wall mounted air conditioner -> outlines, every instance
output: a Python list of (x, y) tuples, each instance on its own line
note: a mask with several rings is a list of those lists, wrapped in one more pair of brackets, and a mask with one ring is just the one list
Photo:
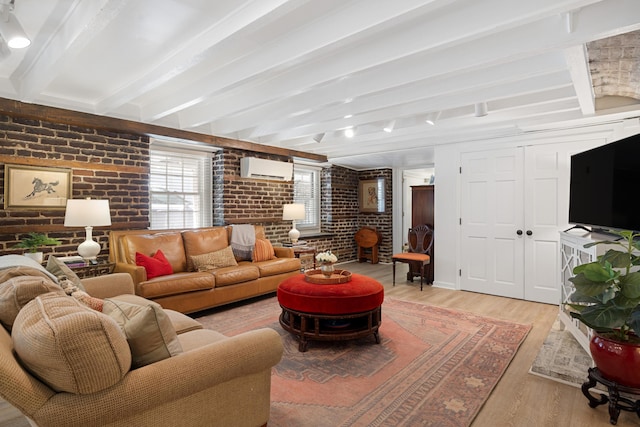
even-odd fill
[(284, 181), (288, 181), (292, 180), (293, 172), (293, 163), (284, 162), (250, 157), (241, 158), (241, 177)]

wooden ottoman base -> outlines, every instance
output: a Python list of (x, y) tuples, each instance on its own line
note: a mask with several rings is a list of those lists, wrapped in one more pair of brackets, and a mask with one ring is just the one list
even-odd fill
[(297, 336), (299, 340), (299, 351), (303, 352), (307, 350), (308, 340), (339, 341), (360, 338), (373, 334), (376, 343), (380, 343), (378, 330), (381, 323), (381, 306), (372, 310), (360, 313), (342, 314), (335, 315), (299, 312), (282, 306), (282, 311), (279, 320), (281, 326), (287, 331)]

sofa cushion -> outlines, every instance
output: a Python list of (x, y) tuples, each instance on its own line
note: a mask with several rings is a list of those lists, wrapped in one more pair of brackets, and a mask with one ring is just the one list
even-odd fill
[(52, 274), (60, 281), (66, 279), (70, 281), (78, 288), (83, 291), (86, 291), (83, 286), (80, 279), (75, 272), (74, 273), (71, 269), (55, 256), (49, 256), (47, 261), (46, 270)]
[(48, 277), (42, 276), (20, 276), (14, 277), (0, 283), (0, 322), (6, 329), (10, 331), (20, 310), (32, 300), (38, 296), (50, 292), (55, 292), (61, 295), (66, 295), (61, 287), (51, 281)]
[(78, 394), (91, 394), (112, 386), (122, 380), (129, 370), (131, 363), (131, 355), (126, 338), (115, 321), (107, 316), (84, 306), (74, 299), (60, 293), (47, 293), (37, 297), (22, 309), (16, 318), (12, 332), (12, 337), (15, 351), (27, 369), (56, 391)]
[(124, 247), (126, 262), (135, 266), (136, 262), (135, 257), (137, 252), (150, 256), (160, 249), (171, 265), (173, 272), (182, 272), (187, 271), (187, 264), (182, 237), (180, 232), (169, 232), (165, 233), (143, 234), (137, 234), (125, 235), (121, 237), (121, 242)]
[(147, 274), (147, 279), (172, 274), (173, 270), (169, 262), (164, 255), (161, 249), (159, 249), (150, 257), (139, 252), (136, 252), (136, 265), (144, 267)]
[(294, 271), (300, 271), (301, 265), (299, 258), (277, 258), (267, 261), (254, 263), (258, 268), (260, 272), (260, 276), (263, 277), (271, 276)]
[(252, 258), (254, 262), (258, 262), (263, 261), (270, 260), (275, 258), (275, 252), (273, 247), (271, 243), (268, 239), (256, 239)]
[(211, 272), (215, 279), (216, 288), (240, 283), (258, 279), (260, 275), (258, 268), (250, 263), (240, 264), (234, 267), (226, 267), (213, 270)]
[(229, 238), (228, 233), (225, 227), (218, 227), (210, 229), (194, 230), (183, 231), (182, 236), (184, 244), (185, 253), (187, 258), (188, 268), (189, 271), (194, 271), (197, 269), (191, 264), (190, 257), (193, 256), (200, 255), (217, 251), (229, 246)]
[(184, 273), (185, 272), (165, 276), (157, 277), (151, 280), (139, 283), (135, 292), (142, 297), (150, 299), (195, 291), (212, 289), (216, 282), (214, 276), (206, 272), (194, 272)]
[(190, 256), (190, 259), (196, 271), (208, 271), (217, 268), (234, 266), (238, 266), (231, 247), (229, 245), (223, 249), (205, 254)]
[[(174, 329), (178, 335), (189, 331), (203, 328), (202, 324), (188, 316), (180, 312), (168, 309), (164, 309), (165, 314), (169, 317)], [(143, 305), (147, 304), (150, 301), (137, 295), (127, 294), (123, 294), (110, 298), (111, 300), (124, 302), (132, 304)]]
[(176, 332), (169, 319), (159, 304), (149, 301), (141, 305), (110, 299), (104, 299), (103, 313), (113, 318), (119, 325), (125, 334), (131, 351), (132, 367), (134, 369), (174, 356), (183, 351), (178, 340)]

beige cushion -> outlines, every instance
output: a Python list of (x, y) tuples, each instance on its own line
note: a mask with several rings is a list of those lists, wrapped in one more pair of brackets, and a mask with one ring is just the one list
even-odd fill
[(50, 292), (55, 292), (61, 295), (65, 295), (64, 291), (56, 284), (47, 278), (40, 276), (18, 276), (10, 279), (0, 284), (0, 322), (7, 330), (11, 330), (16, 317), (21, 309), (37, 296)]
[(145, 305), (133, 304), (112, 299), (104, 299), (103, 313), (111, 317), (118, 323), (125, 334), (131, 351), (133, 369), (150, 364), (181, 353), (182, 349), (178, 340), (176, 332), (172, 325), (170, 320), (158, 303), (149, 302)]
[(16, 318), (12, 332), (12, 337), (15, 351), (27, 369), (56, 391), (78, 394), (89, 394), (108, 388), (119, 382), (129, 370), (131, 362), (131, 356), (126, 338), (115, 321), (109, 317), (84, 306), (73, 298), (55, 293), (47, 293), (37, 297), (25, 306)]
[(62, 261), (57, 258), (53, 256), (49, 256), (47, 263), (46, 270), (53, 274), (59, 281), (66, 278), (70, 281), (82, 291), (86, 291), (83, 286), (79, 277), (66, 265)]
[(200, 255), (195, 255), (190, 257), (195, 269), (198, 271), (206, 271), (223, 267), (238, 266), (232, 250), (231, 246), (224, 247), (224, 249)]
[[(189, 331), (203, 328), (202, 324), (190, 317), (182, 313), (168, 309), (163, 309), (164, 313), (169, 317), (174, 329), (178, 335)], [(120, 301), (132, 304), (145, 305), (150, 301), (137, 295), (128, 294), (124, 294), (111, 298), (113, 300)]]

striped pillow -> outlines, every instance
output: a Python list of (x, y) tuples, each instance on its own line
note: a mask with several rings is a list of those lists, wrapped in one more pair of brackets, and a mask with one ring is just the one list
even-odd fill
[(253, 262), (267, 261), (268, 260), (275, 259), (275, 253), (272, 245), (268, 239), (256, 239), (255, 245), (253, 253)]

